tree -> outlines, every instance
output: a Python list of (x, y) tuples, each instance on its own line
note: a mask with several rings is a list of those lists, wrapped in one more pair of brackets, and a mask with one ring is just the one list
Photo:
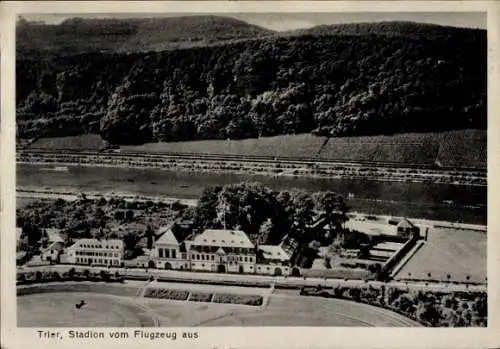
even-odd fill
[(26, 236), (28, 245), (30, 248), (34, 249), (38, 248), (39, 244), (39, 242), (41, 239), (43, 235), (42, 229), (35, 225), (30, 222), (25, 222), (24, 226), (22, 228), (22, 236)]
[(220, 223), (217, 217), (217, 212), (218, 196), (222, 189), (222, 186), (216, 186), (212, 187), (208, 187), (204, 189), (196, 207), (195, 222), (195, 226), (200, 229), (211, 228), (215, 228), (220, 227)]
[(153, 248), (154, 238), (154, 231), (150, 225), (148, 225), (146, 229), (145, 236), (146, 234), (147, 242), (147, 248), (151, 250)]
[(260, 227), (264, 221), (272, 215), (274, 210), (274, 193), (268, 188), (257, 182), (245, 182), (237, 184), (224, 186), (218, 196), (218, 201), (217, 208), (219, 220), (223, 225), (224, 221), (228, 229), (239, 225), (244, 232), (250, 235), (257, 235)]
[(140, 239), (136, 234), (132, 233), (128, 233), (123, 237), (124, 247), (125, 251), (129, 251), (131, 254), (131, 256), (135, 256), (139, 254), (139, 250), (137, 245)]
[(133, 221), (134, 217), (134, 212), (131, 210), (127, 210), (125, 214), (125, 220), (129, 222)]
[(436, 325), (440, 322), (441, 316), (441, 315), (434, 303), (430, 302), (420, 302), (417, 307), (416, 315), (420, 320), (431, 323), (432, 325)]
[(313, 197), (314, 203), (316, 210), (320, 211), (325, 213), (329, 226), (337, 231), (342, 231), (344, 223), (348, 220), (347, 215), (348, 208), (344, 201), (342, 196), (330, 191), (320, 192), (314, 193)]

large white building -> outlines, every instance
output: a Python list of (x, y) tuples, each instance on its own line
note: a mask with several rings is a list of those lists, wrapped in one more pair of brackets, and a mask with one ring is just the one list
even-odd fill
[[(209, 229), (191, 239), (183, 239), (182, 234), (174, 227), (163, 227), (158, 233), (159, 237), (155, 244), (153, 252), (154, 263), (157, 268), (164, 269), (187, 270), (226, 273), (224, 272), (235, 273), (262, 274), (275, 275), (291, 275), (291, 253), (281, 245), (276, 246), (270, 245), (255, 246), (244, 232), (239, 230)], [(257, 256), (259, 250), (259, 261)]]
[(72, 245), (65, 250), (67, 255), (66, 259), (67, 263), (74, 264), (94, 265), (117, 266), (121, 266), (123, 258), (124, 248), (123, 241), (115, 239), (107, 240), (85, 239), (78, 240)]
[(193, 241), (189, 242), (188, 244), (192, 270), (202, 271), (244, 273), (255, 273), (256, 258), (255, 247), (244, 232), (237, 230), (207, 229), (201, 234), (196, 236)]

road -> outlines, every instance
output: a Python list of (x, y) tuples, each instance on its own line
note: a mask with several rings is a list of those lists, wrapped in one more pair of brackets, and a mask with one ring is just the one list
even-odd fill
[(151, 269), (147, 270), (143, 269), (136, 269), (95, 267), (60, 265), (53, 265), (51, 266), (29, 267), (23, 267), (22, 271), (48, 270), (62, 272), (68, 271), (72, 266), (76, 269), (89, 269), (96, 272), (103, 270), (108, 270), (112, 272), (118, 271), (121, 275), (128, 276), (145, 276), (149, 275), (175, 281), (200, 281), (218, 283), (227, 282), (245, 285), (263, 286), (267, 287), (272, 284), (283, 286), (303, 287), (304, 286), (316, 286), (321, 285), (325, 287), (371, 285), (375, 287), (383, 285), (387, 287), (392, 287), (417, 291), (465, 292), (476, 291), (487, 292), (487, 285), (476, 285), (437, 283), (409, 282), (392, 281), (385, 283), (375, 281), (332, 279), (289, 277), (281, 277), (260, 275), (204, 273), (180, 271)]

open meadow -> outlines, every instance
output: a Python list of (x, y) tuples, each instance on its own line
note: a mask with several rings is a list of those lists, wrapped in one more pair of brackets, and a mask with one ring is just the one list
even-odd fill
[(472, 282), (485, 283), (487, 275), (487, 236), (485, 232), (453, 229), (442, 229), (434, 228), (429, 230), (428, 240), (423, 245), (399, 272), (395, 276), (395, 280), (426, 280), (460, 282)]

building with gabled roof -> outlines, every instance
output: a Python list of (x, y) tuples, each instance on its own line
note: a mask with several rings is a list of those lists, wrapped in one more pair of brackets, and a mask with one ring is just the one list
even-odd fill
[(413, 237), (421, 235), (420, 234), (420, 229), (412, 223), (406, 218), (404, 218), (397, 224), (396, 228), (397, 230), (397, 235), (404, 238), (409, 239)]
[(99, 265), (112, 266), (121, 266), (124, 252), (124, 245), (123, 241), (118, 239), (100, 240), (93, 238), (78, 239), (75, 243), (66, 249), (66, 261), (71, 264)]
[(174, 224), (169, 226), (161, 227), (156, 234), (157, 238), (153, 251), (153, 257), (156, 268), (167, 269), (190, 269), (190, 261), (187, 252), (183, 231)]
[(208, 229), (196, 236), (189, 244), (189, 248), (188, 252), (190, 256), (192, 270), (220, 272), (251, 273), (255, 273), (256, 254), (254, 245), (243, 231), (236, 230), (216, 229)]

